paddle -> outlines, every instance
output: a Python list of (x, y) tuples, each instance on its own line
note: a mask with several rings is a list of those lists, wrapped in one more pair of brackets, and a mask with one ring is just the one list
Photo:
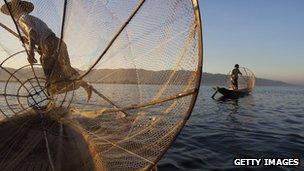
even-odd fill
[(0, 23), (0, 26), (16, 37), (20, 39), (19, 35), (6, 26), (4, 24)]
[(212, 89), (216, 90), (212, 96), (210, 97), (214, 99), (215, 96), (218, 92), (218, 87)]

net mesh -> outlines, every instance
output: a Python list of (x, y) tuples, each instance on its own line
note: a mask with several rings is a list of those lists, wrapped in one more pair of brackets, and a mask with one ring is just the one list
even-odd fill
[[(243, 67), (240, 67), (239, 69), (242, 74), (242, 75), (239, 76), (238, 81), (238, 89), (247, 89), (252, 92), (255, 86), (255, 82), (256, 78), (253, 72), (247, 68)], [(231, 75), (232, 71), (231, 70), (228, 74), (227, 79), (228, 88), (233, 89), (232, 79)]]
[[(11, 1), (2, 0), (0, 6), (6, 5), (6, 10), (0, 14), (0, 91), (1, 118), (0, 129), (0, 168), (7, 170), (22, 170), (27, 169), (56, 170), (148, 170), (152, 168), (168, 149), (189, 118), (199, 89), (202, 65), (202, 44), (201, 25), (197, 0), (110, 0), (97, 0), (87, 1), (81, 0), (25, 1)], [(17, 14), (26, 12), (40, 20), (41, 22), (31, 18), (27, 23), (39, 35), (33, 38), (35, 43), (35, 58), (39, 61), (31, 65), (27, 59), (30, 53), (28, 44), (31, 33), (26, 32)], [(52, 34), (46, 34), (48, 30), (44, 29), (42, 22), (46, 24)], [(20, 35), (26, 37), (20, 41)]]

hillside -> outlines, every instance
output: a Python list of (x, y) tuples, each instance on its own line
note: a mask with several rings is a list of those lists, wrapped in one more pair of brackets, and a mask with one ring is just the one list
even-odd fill
[[(94, 83), (114, 83), (133, 84), (137, 83), (146, 84), (159, 84), (167, 80), (173, 71), (168, 70), (162, 71), (155, 71), (128, 69), (98, 69), (92, 71), (84, 80)], [(219, 74), (203, 73), (202, 82), (203, 85), (225, 85), (227, 76), (223, 74)], [(287, 86), (291, 84), (283, 82), (260, 78), (257, 78), (256, 83), (257, 86)], [(189, 77), (192, 72), (190, 71), (181, 70), (176, 72), (175, 76), (172, 78), (170, 84), (182, 84), (177, 77)], [(20, 80), (23, 80), (28, 77), (23, 76), (32, 74), (31, 70), (28, 68), (19, 71), (17, 75)], [(4, 82), (8, 79), (10, 75), (2, 69), (0, 73), (0, 81)], [(35, 68), (36, 72), (38, 76), (42, 76), (42, 68)], [(7, 70), (12, 73), (16, 70), (8, 67)], [(16, 81), (13, 77), (11, 81)], [(84, 73), (81, 70), (80, 73)]]

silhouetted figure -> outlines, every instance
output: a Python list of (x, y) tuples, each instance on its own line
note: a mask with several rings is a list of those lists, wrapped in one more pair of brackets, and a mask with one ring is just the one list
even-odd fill
[[(43, 68), (46, 79), (46, 85), (48, 92), (51, 96), (55, 94), (58, 94), (77, 89), (80, 87), (84, 88), (88, 95), (87, 100), (91, 99), (92, 90), (92, 86), (82, 80), (76, 80), (81, 75), (71, 66), (69, 56), (65, 42), (60, 40), (54, 33), (47, 25), (47, 24), (38, 18), (28, 14), (33, 11), (34, 5), (30, 2), (18, 0), (13, 0), (7, 4), (9, 5), (3, 5), (1, 8), (1, 12), (7, 15), (10, 15), (10, 10), (18, 26), (24, 34), (22, 38), (28, 45), (28, 53), (29, 51), (28, 61), (32, 64), (36, 62), (34, 50), (37, 45), (41, 56), (40, 60)], [(60, 51), (58, 54), (58, 47), (61, 41)]]
[(232, 70), (231, 77), (231, 82), (233, 90), (238, 90), (238, 77), (239, 73), (241, 76), (242, 74), (239, 69), (239, 66), (240, 65), (236, 64), (234, 69)]

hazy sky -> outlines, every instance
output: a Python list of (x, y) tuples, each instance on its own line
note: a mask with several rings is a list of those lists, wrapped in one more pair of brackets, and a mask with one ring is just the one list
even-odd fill
[(249, 68), (259, 77), (267, 78), (300, 84), (304, 85), (304, 5), (304, 0), (200, 0), (201, 11), (203, 15), (204, 29), (204, 71), (214, 73), (227, 73), (236, 63)]
[[(249, 68), (255, 73), (257, 77), (267, 78), (289, 82), (304, 85), (304, 0), (200, 0), (200, 4), (204, 25), (204, 72), (221, 73), (226, 74), (236, 63)], [(0, 55), (5, 54), (0, 50)]]

